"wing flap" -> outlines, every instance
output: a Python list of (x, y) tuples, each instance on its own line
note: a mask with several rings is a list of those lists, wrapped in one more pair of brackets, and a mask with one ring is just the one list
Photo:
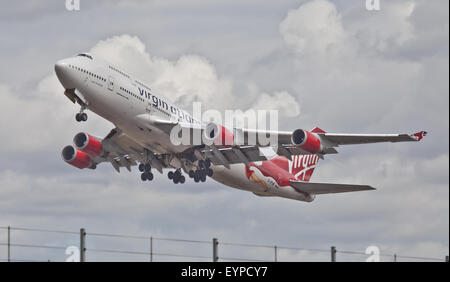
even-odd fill
[[(96, 164), (109, 161), (116, 171), (120, 172), (120, 167), (125, 167), (129, 171), (131, 171), (131, 167), (139, 164), (137, 163), (143, 162), (145, 158), (144, 154), (145, 148), (140, 145), (127, 135), (115, 127), (102, 141), (103, 147), (107, 153), (106, 156), (99, 157), (94, 160)], [(153, 168), (154, 168), (161, 173), (164, 166), (152, 152), (150, 159)]]
[(351, 192), (371, 190), (376, 190), (372, 187), (367, 185), (344, 184), (322, 183), (314, 183), (298, 181), (290, 180), (290, 183), (297, 191), (315, 195), (318, 194), (325, 194), (336, 193)]
[[(264, 161), (268, 159), (265, 156), (261, 154), (258, 147), (254, 146), (242, 146), (238, 148), (234, 147), (222, 148), (217, 149), (222, 153), (229, 163), (229, 164), (244, 163), (241, 157), (236, 154), (235, 150), (239, 150), (247, 159), (249, 162)], [(207, 157), (211, 160), (214, 165), (222, 165), (223, 163), (217, 157), (210, 148), (203, 149), (203, 151)]]

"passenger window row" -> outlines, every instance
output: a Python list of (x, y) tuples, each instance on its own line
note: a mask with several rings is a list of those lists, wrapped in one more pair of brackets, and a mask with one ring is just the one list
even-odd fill
[(127, 93), (132, 96), (141, 101), (144, 102), (144, 99), (140, 97), (137, 95), (136, 95), (132, 92), (122, 87), (119, 88), (126, 93)]
[(109, 67), (109, 68), (117, 72), (126, 77), (130, 79), (130, 76), (114, 67), (110, 66)]
[(78, 67), (74, 65), (69, 64), (69, 67), (78, 71), (82, 72), (91, 76), (98, 79), (103, 81), (106, 82), (106, 79), (101, 76), (86, 70), (82, 68)]

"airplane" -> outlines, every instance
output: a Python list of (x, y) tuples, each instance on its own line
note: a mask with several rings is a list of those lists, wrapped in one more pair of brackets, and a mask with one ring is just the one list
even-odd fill
[[(314, 183), (309, 181), (319, 160), (328, 154), (337, 154), (336, 148), (342, 145), (363, 144), (385, 142), (418, 142), (428, 133), (424, 130), (413, 134), (354, 134), (330, 133), (316, 127), (311, 130), (299, 129), (287, 132), (283, 131), (272, 132), (243, 128), (229, 128), (213, 123), (205, 124), (171, 103), (142, 81), (100, 58), (95, 58), (89, 53), (80, 53), (74, 56), (60, 60), (54, 65), (56, 75), (63, 87), (65, 96), (72, 102), (80, 105), (80, 111), (74, 116), (77, 122), (86, 122), (88, 117), (85, 110), (89, 110), (109, 121), (115, 126), (104, 139), (84, 132), (77, 133), (73, 140), (74, 145), (64, 147), (61, 154), (64, 161), (71, 165), (80, 169), (89, 168), (94, 170), (99, 163), (110, 163), (118, 173), (122, 167), (130, 171), (132, 166), (138, 167), (142, 181), (151, 181), (154, 177), (152, 170), (162, 174), (164, 169), (168, 169), (167, 177), (176, 184), (186, 183), (186, 175), (195, 182), (205, 182), (208, 177), (227, 186), (251, 192), (258, 196), (266, 197), (275, 196), (312, 203), (316, 195), (369, 190), (376, 190), (368, 185), (323, 183)], [(200, 134), (211, 142), (202, 141), (198, 144), (178, 144), (171, 142), (170, 135), (176, 126)], [(264, 134), (272, 134), (278, 138), (276, 146), (267, 146), (251, 138), (253, 133)]]

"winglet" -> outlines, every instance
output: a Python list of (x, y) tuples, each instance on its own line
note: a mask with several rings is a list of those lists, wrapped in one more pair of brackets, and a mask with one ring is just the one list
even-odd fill
[(311, 132), (316, 133), (326, 133), (324, 130), (318, 127), (314, 127), (311, 131)]
[(428, 134), (427, 133), (426, 131), (421, 131), (419, 132), (413, 134), (413, 136), (417, 139), (415, 140), (419, 141)]

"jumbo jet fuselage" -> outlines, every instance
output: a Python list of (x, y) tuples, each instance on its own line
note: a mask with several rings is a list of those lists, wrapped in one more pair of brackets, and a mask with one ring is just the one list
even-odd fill
[[(62, 156), (67, 163), (79, 168), (95, 168), (98, 163), (109, 162), (119, 172), (122, 166), (131, 171), (130, 167), (139, 164), (141, 179), (145, 181), (153, 179), (152, 169), (156, 168), (162, 174), (162, 168), (177, 169), (168, 173), (168, 177), (175, 183), (184, 183), (185, 179), (182, 170), (197, 182), (204, 182), (208, 176), (225, 185), (244, 190), (250, 191), (259, 196), (276, 196), (310, 202), (319, 194), (374, 190), (371, 186), (348, 184), (311, 183), (309, 181), (319, 159), (326, 154), (337, 154), (335, 147), (342, 145), (363, 144), (382, 142), (420, 141), (427, 133), (423, 131), (412, 134), (354, 134), (328, 133), (317, 127), (310, 131), (299, 129), (289, 132), (272, 132), (249, 129), (233, 129), (233, 133), (221, 125), (215, 125), (220, 135), (210, 134), (202, 122), (168, 100), (146, 84), (127, 73), (110, 64), (87, 53), (82, 53), (72, 57), (58, 61), (55, 65), (56, 75), (65, 89), (64, 93), (72, 102), (80, 104), (81, 110), (76, 116), (76, 121), (87, 121), (87, 114), (83, 112), (88, 109), (114, 124), (116, 128), (102, 140), (85, 133), (78, 133), (73, 140), (76, 147), (67, 146), (63, 149)], [(202, 143), (198, 145), (173, 142), (167, 127), (174, 128), (181, 125), (188, 130), (199, 130), (207, 137), (215, 140), (213, 144)], [(248, 135), (257, 132), (263, 136), (268, 134), (277, 136), (278, 144), (269, 148), (276, 148), (276, 155), (271, 157), (261, 155), (264, 145), (257, 141), (255, 145), (248, 143)], [(231, 140), (231, 145), (224, 140)]]

